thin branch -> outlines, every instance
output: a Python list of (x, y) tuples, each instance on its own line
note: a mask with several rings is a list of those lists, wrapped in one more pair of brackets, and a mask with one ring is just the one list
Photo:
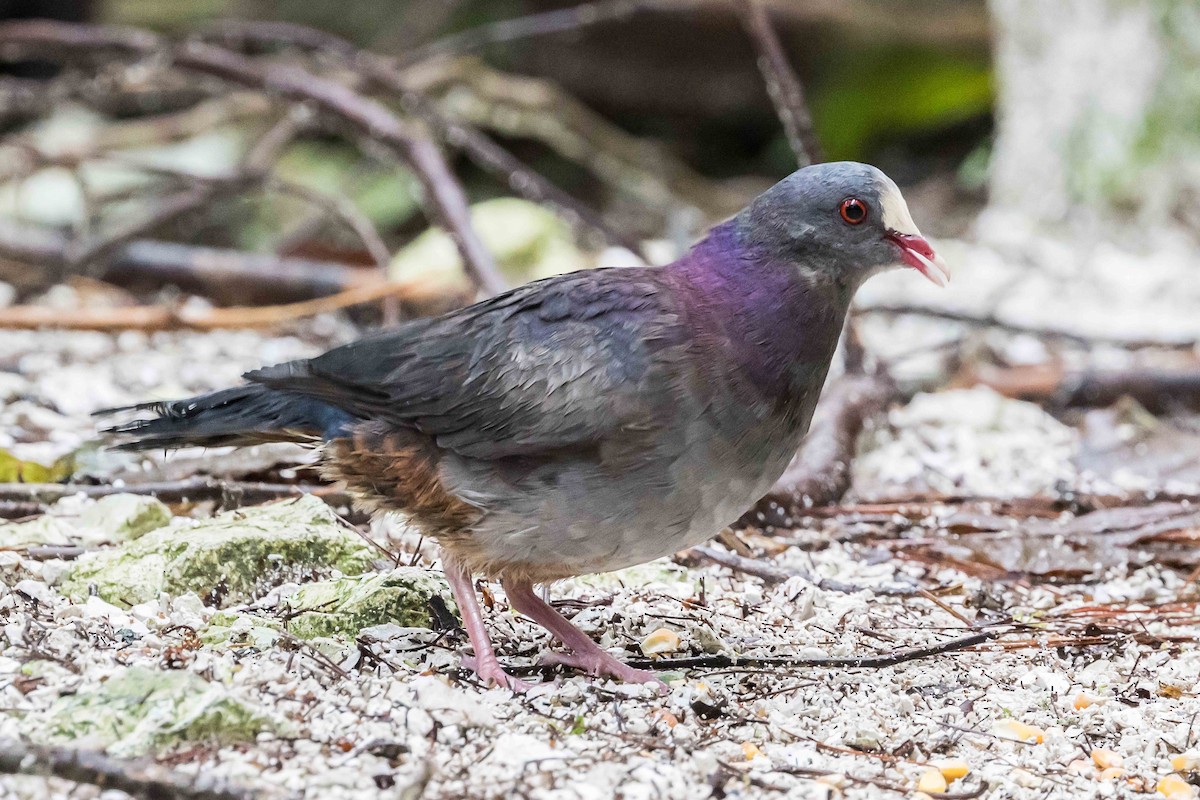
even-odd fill
[(788, 60), (766, 9), (759, 0), (736, 0), (735, 4), (746, 30), (758, 51), (758, 65), (790, 145), (800, 167), (825, 160), (814, 130), (812, 118), (805, 99), (803, 86)]
[[(745, 667), (773, 666), (793, 668), (862, 668), (875, 669), (889, 667), (912, 661), (960, 651), (991, 641), (1011, 631), (997, 628), (975, 632), (966, 636), (947, 640), (937, 644), (880, 655), (845, 657), (823, 657), (809, 658), (786, 656), (729, 656), (724, 654), (666, 659), (632, 659), (627, 662), (636, 668), (664, 671), (684, 669), (723, 669)], [(517, 674), (535, 674), (549, 671), (546, 665), (531, 665), (527, 667), (507, 668)]]
[(534, 14), (485, 24), (450, 35), (413, 50), (402, 58), (401, 65), (406, 66), (440, 56), (459, 54), (478, 50), (490, 45), (576, 30), (607, 22), (624, 20), (644, 11), (666, 11), (689, 10), (701, 5), (700, 0), (602, 0), (578, 4), (573, 7)]
[(194, 776), (170, 770), (151, 761), (115, 759), (97, 751), (37, 746), (10, 739), (0, 739), (0, 774), (8, 774), (59, 778), (79, 784), (93, 785), (106, 790), (116, 790), (143, 800), (251, 800), (260, 794), (211, 776), (203, 771)]
[(822, 590), (846, 594), (868, 591), (877, 595), (898, 596), (912, 596), (920, 593), (919, 589), (909, 589), (885, 587), (869, 587), (816, 577), (808, 571), (794, 568), (786, 569), (776, 566), (767, 560), (752, 558), (706, 546), (696, 546), (679, 554), (685, 559), (692, 557), (720, 565), (737, 572), (760, 578), (769, 584), (782, 583), (794, 577), (798, 577)]
[(327, 485), (273, 483), (234, 481), (201, 477), (176, 481), (133, 483), (122, 486), (81, 484), (0, 484), (0, 502), (6, 501), (49, 505), (64, 498), (80, 495), (95, 499), (117, 494), (132, 494), (153, 496), (166, 503), (192, 502), (233, 498), (245, 505), (250, 505), (311, 494), (324, 500), (331, 505), (350, 505), (352, 499), (342, 491)]

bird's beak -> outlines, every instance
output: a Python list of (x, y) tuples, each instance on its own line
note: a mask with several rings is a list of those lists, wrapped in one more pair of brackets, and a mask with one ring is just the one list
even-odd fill
[(937, 286), (943, 287), (948, 284), (950, 276), (949, 268), (941, 257), (936, 253), (927, 240), (918, 234), (905, 234), (890, 229), (885, 237), (900, 248), (903, 262), (918, 271)]

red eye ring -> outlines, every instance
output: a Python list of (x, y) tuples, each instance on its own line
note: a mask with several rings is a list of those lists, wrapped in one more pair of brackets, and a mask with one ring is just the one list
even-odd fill
[(866, 220), (868, 215), (868, 207), (866, 203), (859, 199), (854, 197), (850, 197), (843, 200), (840, 205), (839, 210), (840, 215), (845, 222), (851, 225), (856, 225), (860, 224)]

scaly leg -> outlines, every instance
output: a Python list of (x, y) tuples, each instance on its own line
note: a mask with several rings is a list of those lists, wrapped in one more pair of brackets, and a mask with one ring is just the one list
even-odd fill
[(474, 659), (464, 658), (464, 665), (469, 666), (486, 683), (504, 687), (516, 692), (524, 692), (531, 688), (531, 684), (520, 680), (506, 673), (498, 662), (487, 630), (482, 619), (482, 615), (471, 576), (464, 568), (443, 558), (444, 570), (459, 609), (474, 652)]
[(564, 645), (571, 650), (571, 654), (550, 654), (544, 661), (574, 667), (594, 676), (608, 675), (630, 683), (657, 683), (662, 692), (667, 688), (652, 672), (633, 668), (623, 663), (601, 648), (589, 637), (547, 603), (537, 596), (529, 582), (502, 581), (508, 599), (513, 607), (545, 628)]

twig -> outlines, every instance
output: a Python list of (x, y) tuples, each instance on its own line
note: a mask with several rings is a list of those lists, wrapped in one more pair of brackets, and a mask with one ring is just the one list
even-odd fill
[(1021, 323), (1001, 318), (991, 313), (983, 314), (914, 305), (890, 304), (876, 304), (871, 306), (855, 308), (855, 315), (878, 314), (888, 316), (912, 315), (944, 320), (981, 328), (995, 328), (1016, 334), (1026, 334), (1041, 339), (1058, 340), (1086, 346), (1107, 345), (1130, 350), (1157, 348), (1190, 350), (1197, 344), (1193, 338), (1163, 339), (1110, 336), (1102, 334), (1086, 334), (1053, 327)]
[(849, 487), (851, 462), (855, 454), (858, 436), (867, 420), (883, 412), (899, 393), (895, 384), (887, 375), (845, 375), (828, 390), (819, 406), (812, 428), (789, 467), (768, 494), (735, 525), (742, 527), (792, 527), (798, 509), (835, 504)]
[(746, 30), (758, 52), (758, 65), (777, 113), (798, 163), (802, 167), (822, 161), (824, 157), (813, 127), (812, 117), (805, 100), (803, 86), (788, 60), (766, 9), (759, 0), (736, 0), (736, 6)]
[[(346, 86), (294, 66), (279, 64), (262, 64), (225, 49), (201, 42), (186, 42), (172, 51), (172, 63), (177, 67), (304, 102), (353, 126), (360, 134), (391, 149), (413, 169), (425, 189), (428, 201), (455, 241), (469, 273), (483, 290), (492, 294), (503, 290), (506, 285), (471, 225), (464, 192), (434, 143), (410, 130), (383, 104), (361, 95)], [(0, 24), (0, 42), (11, 46), (4, 53), (37, 51), (42, 57), (49, 53), (61, 59), (73, 51), (86, 54), (111, 48), (141, 57), (160, 51), (165, 46), (157, 37), (142, 31), (39, 21)]]
[(998, 629), (992, 629), (949, 640), (933, 645), (874, 656), (805, 658), (785, 656), (774, 656), (766, 657), (715, 655), (667, 659), (632, 659), (629, 664), (638, 668), (649, 668), (661, 671), (674, 669), (767, 666), (838, 668), (885, 668), (911, 661), (963, 650), (995, 639), (1010, 631)]
[(849, 594), (866, 591), (879, 595), (898, 596), (909, 596), (918, 594), (920, 590), (888, 587), (866, 587), (817, 577), (805, 570), (797, 569), (785, 569), (774, 565), (767, 561), (751, 558), (705, 546), (696, 546), (679, 554), (685, 559), (690, 556), (717, 564), (738, 572), (760, 578), (770, 584), (782, 583), (794, 577), (798, 577), (825, 591)]
[(0, 739), (0, 774), (10, 774), (59, 778), (79, 784), (93, 785), (106, 790), (117, 790), (135, 798), (146, 800), (250, 800), (260, 795), (203, 772), (193, 776), (169, 770), (153, 762), (116, 759), (97, 751), (29, 745), (12, 739)]
[(464, 53), (478, 50), (489, 45), (580, 29), (605, 22), (624, 20), (642, 11), (657, 10), (687, 10), (700, 5), (699, 0), (603, 0), (578, 4), (573, 7), (488, 23), (447, 36), (411, 51), (402, 58), (401, 64), (407, 66), (439, 56)]
[(250, 505), (311, 494), (332, 505), (350, 505), (352, 500), (346, 493), (333, 487), (324, 485), (294, 484), (230, 481), (211, 478), (192, 478), (186, 480), (123, 485), (45, 484), (0, 484), (0, 501), (31, 502), (49, 505), (61, 499), (81, 494), (94, 499), (117, 494), (151, 495), (166, 503), (193, 502), (234, 498), (245, 504)]

